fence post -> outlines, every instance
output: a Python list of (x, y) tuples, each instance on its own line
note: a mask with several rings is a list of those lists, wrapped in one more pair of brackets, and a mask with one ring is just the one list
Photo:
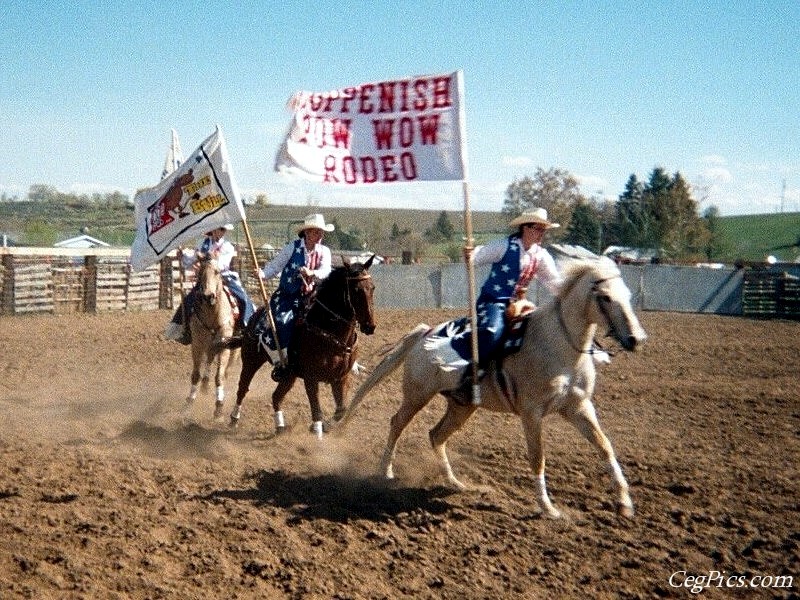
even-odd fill
[(160, 264), (159, 295), (159, 309), (173, 309), (173, 275), (172, 258), (167, 255), (161, 259)]
[(86, 255), (84, 261), (84, 312), (88, 312), (97, 313), (97, 256), (91, 255)]
[(2, 255), (2, 264), (4, 272), (2, 290), (2, 296), (0, 296), (0, 314), (14, 314), (14, 259), (13, 255)]

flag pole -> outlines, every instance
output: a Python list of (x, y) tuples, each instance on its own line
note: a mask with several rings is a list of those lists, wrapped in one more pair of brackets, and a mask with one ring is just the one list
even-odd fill
[(472, 385), (472, 404), (477, 406), (481, 403), (478, 359), (479, 355), (476, 299), (475, 286), (475, 271), (472, 259), (472, 253), (474, 249), (473, 229), (468, 182), (468, 164), (466, 138), (466, 127), (463, 72), (459, 69), (456, 73), (458, 96), (459, 116), (460, 155), (462, 170), (462, 188), (464, 200), (464, 216), (465, 236), (464, 257), (466, 266), (469, 303), (469, 316), (472, 334), (471, 339), (472, 371), (471, 375)]
[[(258, 274), (258, 278), (261, 293), (265, 308), (269, 325), (279, 357), (281, 367), (284, 368), (287, 366), (287, 360), (284, 352), (280, 345), (273, 315), (271, 309), (268, 296), (263, 278)], [(255, 271), (258, 272), (258, 261), (254, 246), (247, 221), (243, 218), (241, 221), (252, 259)]]
[(474, 245), (472, 220), (468, 184), (465, 179), (462, 184), (464, 203), (465, 242), (464, 251), (464, 258), (466, 262), (471, 332), (472, 376), (472, 404), (477, 405), (481, 404), (480, 391), (478, 358), (479, 356), (478, 335), (475, 284), (475, 269), (471, 258)]

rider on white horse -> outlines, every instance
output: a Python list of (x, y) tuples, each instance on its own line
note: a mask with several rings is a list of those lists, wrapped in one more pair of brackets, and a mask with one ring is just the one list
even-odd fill
[[(498, 239), (474, 249), (465, 248), (465, 259), (476, 265), (492, 264), (490, 273), (482, 287), (476, 305), (478, 333), (479, 369), (485, 369), (488, 362), (499, 348), (505, 329), (505, 316), (510, 303), (517, 301), (524, 301), (529, 283), (534, 277), (546, 286), (554, 295), (563, 280), (553, 258), (541, 244), (546, 231), (560, 227), (558, 223), (549, 221), (546, 209), (537, 208), (523, 213), (511, 221), (509, 226), (516, 230), (506, 238)], [(462, 358), (471, 357), (471, 330), (466, 330), (454, 336), (451, 340), (452, 349)], [(465, 379), (463, 391), (469, 396), (469, 381)]]

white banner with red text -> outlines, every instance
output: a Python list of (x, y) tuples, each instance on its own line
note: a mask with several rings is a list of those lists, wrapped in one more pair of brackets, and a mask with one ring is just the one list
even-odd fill
[(448, 74), (419, 76), (402, 79), (356, 85), (328, 92), (297, 92), (291, 98), (288, 105), (293, 114), (287, 134), (276, 156), (275, 170), (326, 183), (353, 185), (402, 182), (463, 180), (466, 176), (463, 122), (463, 84), (461, 71)]

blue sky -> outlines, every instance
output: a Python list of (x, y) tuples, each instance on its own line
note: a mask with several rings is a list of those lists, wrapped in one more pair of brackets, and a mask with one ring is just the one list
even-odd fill
[(645, 180), (656, 165), (681, 174), (695, 187), (701, 210), (714, 203), (724, 215), (800, 210), (800, 3), (706, 2), (495, 2), (492, 6), (452, 0), (380, 2), (360, 0), (211, 3), (86, 1), (52, 3), (0, 0), (0, 192), (25, 197), (31, 184), (49, 184), (64, 192), (121, 191), (129, 195), (158, 181), (173, 127), (187, 156), (219, 123), (225, 135), (236, 179), (247, 196), (263, 190), (273, 203), (326, 206), (417, 206), (453, 210), (463, 207), (462, 186), (458, 182), (381, 185), (352, 190), (290, 180), (272, 171), (275, 154), (289, 121), (285, 101), (296, 90), (324, 91), (366, 82), (462, 70), (464, 74), (470, 198), (474, 210), (501, 210), (506, 186), (540, 167), (565, 169), (580, 179), (585, 193), (617, 198), (631, 173)]

